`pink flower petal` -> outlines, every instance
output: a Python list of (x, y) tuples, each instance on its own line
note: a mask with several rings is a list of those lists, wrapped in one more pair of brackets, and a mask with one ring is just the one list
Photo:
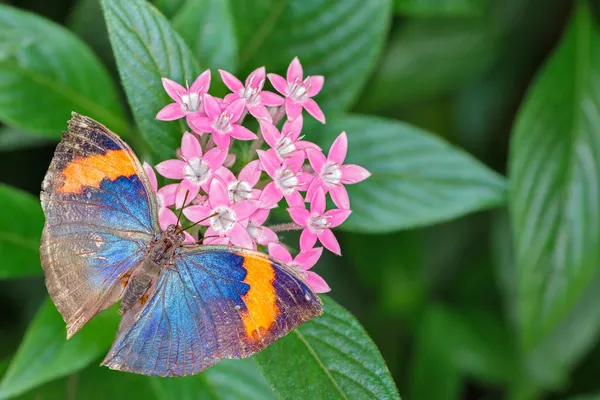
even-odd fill
[(324, 165), (327, 163), (327, 159), (324, 154), (320, 151), (315, 150), (311, 149), (307, 149), (306, 151), (310, 164), (315, 172), (320, 175), (322, 173)]
[(249, 200), (241, 200), (235, 204), (234, 210), (235, 210), (237, 221), (242, 221), (249, 218), (257, 210), (258, 206), (256, 202)]
[(302, 207), (292, 207), (287, 209), (290, 215), (290, 216), (295, 223), (302, 226), (307, 226), (308, 224), (308, 220), (311, 214), (306, 208)]
[[(191, 128), (191, 122), (197, 118), (203, 117), (206, 118), (206, 116), (204, 112), (202, 111), (198, 111), (194, 112), (188, 112), (186, 115), (186, 122)], [(195, 132), (198, 133), (200, 135), (204, 132)]]
[(321, 90), (323, 86), (324, 82), (324, 77), (319, 75), (315, 75), (317, 76), (311, 76), (307, 78), (310, 88), (309, 88), (307, 93), (309, 97), (312, 97), (318, 94)]
[(230, 133), (230, 136), (236, 139), (241, 140), (254, 140), (259, 138), (251, 131), (245, 127), (241, 125), (236, 125), (234, 124)]
[(204, 133), (208, 133), (213, 131), (212, 122), (208, 117), (198, 117), (188, 121), (188, 125), (191, 127), (194, 132), (199, 134)]
[[(302, 105), (298, 103), (294, 100), (290, 98), (286, 98), (285, 103), (285, 108), (286, 114), (289, 119), (295, 119), (299, 117), (301, 115), (302, 111)], [(307, 101), (310, 100), (309, 98)]]
[(347, 136), (345, 132), (342, 132), (335, 140), (331, 146), (328, 154), (327, 161), (338, 164), (342, 164), (346, 157), (348, 145)]
[(259, 122), (262, 120), (269, 121), (267, 122), (272, 122), (272, 117), (271, 115), (265, 107), (265, 106), (260, 104), (252, 105), (248, 105), (247, 103), (247, 108), (251, 115), (255, 117)]
[(290, 64), (288, 68), (286, 77), (288, 82), (291, 83), (295, 82), (297, 80), (302, 81), (303, 79), (303, 71), (302, 66), (298, 58), (299, 57), (295, 57)]
[(269, 228), (263, 226), (259, 226), (255, 228), (256, 234), (252, 238), (259, 244), (263, 245), (267, 245), (271, 243), (278, 243), (279, 239), (274, 231)]
[(311, 230), (307, 228), (302, 231), (300, 238), (300, 247), (302, 252), (307, 251), (313, 248), (317, 240), (317, 234), (314, 233), (310, 231)]
[(240, 224), (236, 223), (232, 229), (230, 233), (230, 238), (232, 243), (237, 246), (250, 249), (253, 249), (253, 242), (251, 237), (245, 228)]
[(342, 173), (342, 183), (347, 184), (352, 184), (360, 182), (366, 179), (371, 176), (370, 172), (364, 168), (357, 165), (349, 164), (347, 165), (342, 165), (340, 169)]
[(190, 160), (196, 158), (202, 158), (202, 149), (200, 144), (197, 138), (189, 132), (185, 132), (182, 139), (181, 153), (186, 160)]
[(220, 69), (218, 70), (225, 85), (234, 93), (239, 94), (240, 91), (244, 89), (244, 86), (235, 76), (228, 72)]
[(289, 95), (287, 88), (288, 82), (282, 77), (276, 74), (271, 73), (267, 75), (267, 76), (272, 85), (277, 91), (285, 96)]
[(311, 201), (310, 213), (313, 214), (323, 215), (325, 211), (326, 206), (326, 202), (325, 193), (322, 188), (318, 188), (314, 196)]
[(234, 174), (228, 169), (224, 167), (221, 167), (216, 170), (215, 175), (217, 176), (227, 185), (231, 184), (237, 181), (237, 180)]
[(203, 220), (205, 221), (199, 224), (205, 226), (210, 225), (210, 221), (205, 219), (213, 213), (212, 208), (206, 205), (194, 205), (184, 208), (183, 213), (186, 217), (186, 218), (195, 223), (199, 221)]
[(162, 121), (170, 121), (180, 119), (186, 115), (182, 108), (180, 104), (176, 103), (170, 103), (161, 109), (157, 114), (155, 118)]
[(211, 73), (209, 69), (207, 69), (197, 77), (190, 88), (190, 92), (194, 92), (197, 93), (202, 94), (207, 92), (209, 88), (211, 80)]
[(297, 191), (295, 191), (290, 194), (285, 196), (286, 200), (287, 203), (290, 208), (297, 207), (305, 208), (303, 196)]
[(301, 133), (303, 125), (303, 118), (300, 114), (296, 119), (292, 120), (286, 120), (281, 130), (281, 134), (289, 137), (292, 141), (296, 141)]
[(338, 208), (343, 209), (350, 209), (350, 204), (349, 197), (347, 191), (343, 185), (330, 186), (329, 191), (330, 195), (334, 203)]
[(238, 99), (230, 104), (226, 107), (225, 112), (231, 115), (231, 120), (229, 120), (233, 123), (237, 122), (241, 117), (245, 109), (245, 100), (243, 99)]
[(195, 243), (197, 240), (190, 234), (186, 231), (184, 231), (184, 238), (185, 236), (184, 242), (187, 243)]
[(173, 211), (171, 209), (167, 208), (161, 208), (158, 213), (159, 223), (160, 227), (163, 231), (167, 229), (169, 225), (176, 225), (177, 223), (177, 217)]
[(163, 208), (171, 206), (175, 204), (175, 198), (177, 190), (180, 184), (169, 184), (164, 186), (158, 190), (157, 195), (161, 197), (163, 202)]
[(204, 240), (203, 239), (203, 243), (211, 245), (229, 245), (230, 241), (230, 238), (226, 236), (222, 237), (216, 237), (212, 234), (208, 235), (209, 231), (207, 229), (206, 236), (204, 236), (208, 239)]
[(147, 176), (153, 190), (156, 192), (158, 187), (156, 175), (152, 167), (146, 162), (143, 163), (143, 168)]
[(232, 168), (235, 163), (236, 159), (236, 155), (234, 154), (227, 154), (227, 155), (224, 162), (223, 161), (223, 166), (227, 168)]
[(281, 165), (275, 153), (266, 151), (256, 150), (263, 170), (272, 178), (274, 178), (278, 169), (279, 169)]
[(323, 252), (323, 247), (317, 247), (301, 253), (297, 255), (294, 260), (295, 264), (299, 265), (304, 271), (308, 270), (314, 266), (317, 262), (321, 256)]
[(178, 103), (181, 102), (181, 96), (187, 93), (186, 89), (178, 83), (171, 80), (163, 77), (161, 80), (164, 88), (167, 93), (171, 99)]
[(184, 161), (180, 160), (173, 159), (171, 160), (167, 160), (160, 163), (155, 167), (158, 172), (163, 176), (167, 178), (174, 179), (183, 179), (183, 171), (186, 164)]
[(216, 120), (222, 113), (222, 109), (218, 101), (212, 96), (206, 93), (203, 96), (204, 110), (208, 118), (212, 121)]
[(282, 245), (278, 243), (270, 243), (268, 246), (269, 255), (276, 259), (280, 260), (287, 265), (291, 264), (293, 260), (291, 255), (287, 249)]
[(283, 194), (279, 188), (278, 189), (274, 182), (270, 182), (263, 190), (261, 194), (260, 203), (260, 208), (270, 208), (276, 206), (279, 201), (283, 198)]
[[(220, 168), (223, 164), (228, 153), (227, 149), (218, 148), (218, 147), (210, 150), (204, 155), (203, 160), (208, 164), (212, 171), (215, 171)], [(219, 136), (218, 134), (214, 137)]]
[(310, 187), (310, 185), (316, 177), (313, 174), (305, 172), (301, 172), (298, 176), (298, 190), (305, 191)]
[(328, 217), (331, 225), (329, 227), (334, 228), (340, 225), (348, 218), (352, 211), (347, 209), (334, 209), (327, 211), (324, 215)]
[(325, 124), (326, 120), (324, 114), (318, 105), (313, 99), (309, 98), (304, 101), (302, 105), (311, 116), (312, 116), (318, 121), (324, 124)]
[(341, 251), (340, 246), (336, 238), (333, 233), (330, 229), (326, 229), (319, 233), (318, 237), (323, 246), (335, 254), (341, 257)]
[(271, 148), (276, 148), (277, 142), (281, 135), (278, 130), (273, 124), (266, 121), (259, 121), (260, 125), (261, 132), (264, 139)]
[(192, 183), (185, 178), (179, 185), (176, 191), (175, 198), (175, 206), (177, 210), (192, 202), (196, 197), (199, 193), (200, 189), (199, 185)]
[(332, 290), (331, 289), (324, 279), (312, 271), (307, 272), (306, 282), (312, 289), (316, 293), (326, 293)]
[(213, 179), (210, 185), (209, 196), (209, 202), (212, 208), (215, 208), (221, 206), (230, 206), (230, 200), (228, 190), (224, 183), (217, 179)]
[(314, 196), (319, 188), (322, 188), (322, 190), (326, 190), (327, 189), (321, 177), (320, 176), (316, 176), (310, 184), (306, 193), (306, 201), (311, 203)]
[(250, 73), (245, 82), (245, 85), (252, 88), (261, 90), (264, 85), (264, 82), (266, 78), (266, 71), (264, 66), (256, 69), (251, 73)]
[(229, 146), (231, 142), (231, 139), (229, 135), (214, 132), (213, 135), (213, 139), (216, 145), (220, 148), (226, 150)]
[(239, 99), (241, 99), (241, 95), (240, 97), (237, 93), (230, 93), (224, 96), (223, 103), (227, 105), (230, 104)]
[(298, 152), (294, 152), (285, 159), (282, 166), (291, 168), (292, 170), (296, 172), (301, 170), (304, 163), (305, 158), (305, 154), (301, 151), (296, 151)]
[(268, 91), (261, 91), (263, 92), (259, 93), (259, 97), (261, 104), (266, 105), (264, 106), (274, 107), (282, 105), (284, 102), (284, 98), (272, 92)]
[(261, 166), (259, 160), (254, 160), (249, 163), (243, 167), (239, 174), (239, 180), (247, 182), (253, 188), (258, 182), (260, 178), (261, 172)]

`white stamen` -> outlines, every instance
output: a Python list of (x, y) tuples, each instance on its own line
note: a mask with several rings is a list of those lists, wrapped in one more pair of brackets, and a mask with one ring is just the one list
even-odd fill
[(277, 171), (276, 176), (275, 182), (277, 186), (283, 193), (288, 195), (294, 192), (294, 190), (300, 185), (299, 178), (300, 172), (294, 173), (289, 167), (284, 170), (281, 169)]
[(181, 105), (184, 112), (195, 112), (199, 110), (201, 103), (201, 99), (198, 93), (192, 93), (186, 94), (181, 97), (182, 105)]
[(331, 226), (331, 222), (329, 221), (331, 217), (323, 215), (314, 214), (309, 217), (308, 224), (308, 228), (315, 233), (320, 233), (327, 229)]
[(213, 210), (217, 215), (211, 218), (210, 222), (213, 229), (219, 234), (228, 232), (233, 228), (237, 220), (235, 212), (228, 207), (222, 206)]
[(229, 192), (229, 196), (232, 202), (236, 202), (242, 200), (247, 200), (251, 199), (252, 195), (252, 189), (249, 183), (242, 181), (236, 181), (229, 184), (228, 188)]
[(221, 113), (221, 115), (213, 122), (213, 126), (218, 132), (223, 133), (228, 133), (232, 130), (232, 126), (230, 122), (233, 116), (232, 114), (229, 114), (225, 111)]
[(288, 137), (284, 137), (280, 139), (279, 139), (276, 144), (276, 150), (280, 157), (284, 158), (292, 153), (296, 150), (296, 146), (295, 146), (293, 141)]
[(194, 184), (200, 185), (206, 182), (210, 175), (210, 166), (199, 158), (194, 158), (186, 162), (184, 169), (184, 177)]
[(322, 171), (322, 178), (324, 182), (330, 186), (340, 185), (342, 174), (339, 164), (333, 163), (327, 163), (324, 167)]

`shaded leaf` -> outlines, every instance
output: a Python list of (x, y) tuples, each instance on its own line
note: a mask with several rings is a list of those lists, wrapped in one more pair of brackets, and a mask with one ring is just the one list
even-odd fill
[(173, 17), (178, 11), (186, 2), (188, 0), (152, 0), (157, 9), (161, 11), (167, 18)]
[(101, 4), (103, 9), (111, 42), (123, 84), (136, 121), (146, 142), (160, 159), (173, 158), (181, 140), (185, 127), (183, 120), (167, 122), (155, 120), (156, 114), (166, 105), (172, 102), (162, 87), (161, 77), (165, 77), (181, 83), (193, 82), (200, 70), (192, 53), (166, 19), (148, 2), (141, 0), (135, 0), (124, 2), (116, 0), (102, 0)]
[[(600, 151), (600, 84), (600, 37), (593, 24), (592, 17), (584, 2), (580, 1), (577, 11), (558, 49), (536, 79), (519, 113), (513, 134), (509, 160), (510, 182), (509, 207), (514, 238), (518, 280), (517, 289), (519, 326), (523, 344), (529, 350), (534, 349), (566, 319), (588, 317), (589, 321), (579, 321), (589, 328), (598, 326), (600, 315), (592, 310), (581, 310), (585, 314), (574, 313), (576, 305), (590, 288), (600, 271), (600, 189), (598, 185), (600, 170), (598, 155)], [(575, 343), (568, 340), (567, 348)]]
[(395, 12), (414, 17), (434, 17), (438, 16), (457, 17), (480, 15), (484, 9), (483, 0), (395, 0)]
[(349, 148), (346, 162), (363, 166), (372, 173), (371, 177), (359, 184), (347, 185), (353, 213), (340, 229), (365, 232), (385, 232), (422, 226), (455, 218), (473, 212), (503, 204), (505, 200), (505, 182), (501, 176), (490, 170), (467, 153), (453, 147), (441, 139), (421, 129), (401, 122), (372, 117), (354, 115), (336, 118), (326, 125), (307, 138), (316, 141), (327, 151), (334, 138), (343, 130), (347, 131)]
[(333, 399), (356, 399), (361, 398), (400, 399), (393, 380), (377, 348), (355, 318), (333, 300), (324, 295), (324, 315), (305, 323), (282, 339), (255, 356), (261, 370), (276, 392), (283, 399), (314, 398)]
[(0, 384), (0, 398), (5, 399), (25, 392), (30, 389), (55, 379), (66, 376), (85, 367), (105, 353), (110, 346), (117, 328), (119, 316), (114, 307), (97, 316), (72, 338), (67, 342), (65, 324), (51, 300), (47, 299), (30, 325), (21, 344)]
[(306, 75), (325, 75), (325, 84), (323, 90), (315, 99), (325, 110), (338, 110), (347, 108), (354, 103), (374, 66), (381, 51), (391, 16), (391, 0), (311, 0), (300, 2), (294, 1), (262, 0), (249, 2), (245, 0), (232, 0), (232, 8), (241, 51), (240, 58), (240, 70), (247, 74), (256, 68), (263, 65), (267, 67), (268, 71), (283, 74), (294, 57), (299, 56)]
[(10, 151), (38, 147), (53, 143), (55, 143), (50, 139), (36, 135), (17, 129), (6, 127), (0, 129), (0, 152)]
[(181, 378), (150, 378), (153, 387), (159, 400), (177, 399), (181, 400), (206, 399), (216, 400), (273, 399), (277, 398), (258, 369), (253, 359), (231, 360), (226, 359), (198, 375)]
[(173, 25), (204, 66), (213, 70), (219, 68), (234, 72), (237, 65), (237, 40), (234, 29), (231, 8), (229, 0), (188, 0), (173, 19)]
[(0, 214), (0, 267), (0, 279), (13, 278), (41, 274), (40, 258), (39, 253), (41, 234), (44, 222), (44, 217), (39, 200), (29, 194), (15, 188), (0, 183), (0, 203), (2, 207)]
[(126, 133), (127, 125), (114, 85), (105, 69), (95, 56), (83, 42), (70, 32), (58, 25), (33, 14), (0, 4), (0, 24), (3, 28), (13, 32), (13, 36), (19, 36), (18, 47), (8, 50), (0, 43), (0, 120), (9, 125), (50, 137), (59, 138), (73, 110), (101, 121), (115, 131)]

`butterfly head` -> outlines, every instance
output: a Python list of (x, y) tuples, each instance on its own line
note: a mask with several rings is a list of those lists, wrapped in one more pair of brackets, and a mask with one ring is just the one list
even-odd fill
[(168, 226), (166, 230), (163, 234), (163, 238), (168, 240), (174, 243), (175, 244), (181, 245), (185, 240), (185, 236), (184, 231), (181, 227), (177, 225), (172, 224)]

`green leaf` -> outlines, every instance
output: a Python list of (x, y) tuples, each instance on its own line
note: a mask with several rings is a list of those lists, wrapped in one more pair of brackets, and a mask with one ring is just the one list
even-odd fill
[(480, 15), (483, 11), (483, 4), (482, 0), (395, 0), (395, 12), (413, 17), (459, 17)]
[(192, 50), (203, 65), (214, 70), (218, 68), (227, 70), (234, 73), (237, 66), (237, 40), (234, 29), (230, 0), (188, 0), (173, 19), (173, 25)]
[(152, 0), (157, 9), (161, 11), (167, 18), (173, 17), (178, 11), (188, 0)]
[(165, 400), (176, 399), (180, 400), (207, 399), (216, 400), (273, 399), (277, 398), (258, 369), (253, 359), (237, 360), (230, 360), (226, 359), (198, 375), (175, 379), (151, 377), (151, 382), (159, 400)]
[(185, 127), (183, 120), (167, 122), (155, 120), (156, 114), (166, 105), (172, 102), (163, 88), (160, 77), (165, 77), (181, 83), (193, 82), (200, 70), (192, 53), (166, 19), (148, 2), (141, 0), (133, 0), (125, 2), (114, 0), (102, 0), (101, 4), (103, 9), (111, 42), (123, 84), (136, 121), (146, 142), (160, 159), (173, 158), (181, 140)]
[(483, 165), (467, 153), (453, 147), (441, 139), (425, 131), (401, 122), (372, 117), (353, 115), (336, 118), (317, 130), (310, 130), (312, 135), (306, 139), (314, 140), (326, 150), (343, 129), (347, 132), (349, 145), (347, 163), (361, 165), (371, 172), (372, 176), (363, 182), (347, 186), (353, 212), (340, 229), (364, 232), (387, 232), (427, 225), (447, 220), (480, 210), (501, 205), (505, 200), (505, 183), (503, 178)]
[(0, 152), (5, 152), (9, 151), (39, 147), (49, 144), (54, 143), (52, 140), (45, 137), (41, 137), (22, 130), (6, 127), (0, 129)]
[(39, 251), (41, 235), (44, 222), (44, 217), (39, 201), (31, 195), (15, 188), (0, 183), (0, 203), (2, 207), (0, 214), (0, 267), (0, 279), (13, 278), (34, 275), (39, 275), (42, 271), (40, 265)]
[(398, 391), (381, 355), (375, 345), (355, 318), (333, 300), (324, 295), (324, 315), (316, 318), (302, 325), (282, 339), (255, 356), (261, 370), (276, 392), (283, 399), (314, 398), (333, 399), (357, 399), (362, 398), (399, 399)]
[[(515, 247), (518, 283), (517, 288), (519, 327), (523, 345), (529, 350), (534, 348), (567, 317), (574, 318), (573, 309), (600, 274), (600, 188), (597, 184), (600, 173), (600, 162), (597, 155), (600, 151), (600, 87), (597, 80), (600, 69), (600, 37), (593, 23), (593, 18), (584, 2), (580, 1), (575, 14), (558, 49), (536, 79), (518, 115), (509, 154), (509, 173), (510, 179), (509, 204)], [(600, 318), (593, 310), (585, 310), (588, 319)], [(596, 326), (599, 322), (590, 320), (589, 324)], [(568, 340), (565, 347), (572, 346), (572, 341)]]
[(1, 42), (5, 37), (0, 34), (0, 119), (7, 124), (49, 137), (59, 138), (61, 133), (66, 127), (66, 122), (73, 111), (95, 118), (118, 132), (126, 133), (128, 128), (115, 87), (107, 72), (95, 56), (83, 42), (70, 32), (58, 25), (33, 14), (0, 4), (0, 25), (14, 36), (20, 37), (16, 47), (7, 52)]
[(325, 75), (325, 84), (323, 90), (315, 99), (325, 111), (345, 109), (354, 103), (379, 57), (389, 25), (391, 17), (391, 0), (310, 0), (304, 1), (262, 0), (256, 1), (232, 0), (232, 7), (241, 50), (240, 59), (241, 70), (247, 74), (257, 67), (264, 65), (268, 71), (283, 74), (294, 57), (298, 56), (304, 68), (305, 75)]
[(48, 298), (30, 325), (21, 344), (0, 384), (0, 399), (5, 399), (17, 395), (46, 382), (68, 375), (85, 367), (105, 353), (110, 346), (117, 328), (119, 316), (114, 308), (107, 310), (96, 317), (71, 339), (67, 341), (66, 336), (65, 324), (52, 302)]

